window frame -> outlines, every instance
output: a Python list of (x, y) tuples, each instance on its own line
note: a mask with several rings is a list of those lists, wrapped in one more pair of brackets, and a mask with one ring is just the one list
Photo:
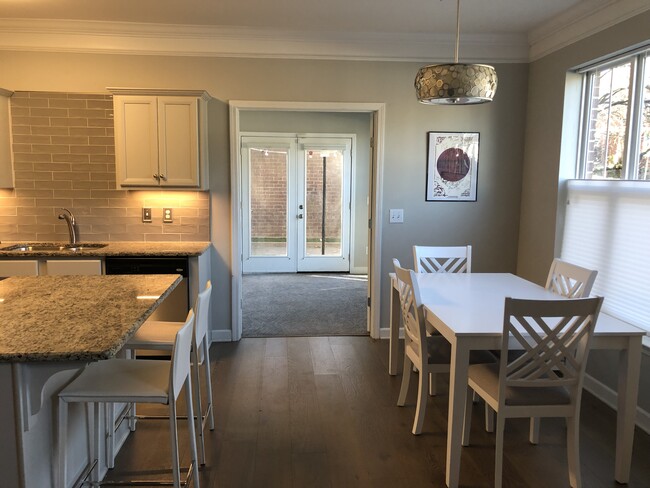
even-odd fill
[[(610, 58), (577, 70), (577, 74), (583, 74), (580, 106), (581, 108), (579, 124), (578, 155), (575, 174), (577, 179), (611, 181), (630, 180), (647, 181), (638, 178), (640, 147), (640, 138), (643, 127), (643, 107), (645, 86), (645, 76), (646, 64), (650, 62), (650, 45), (646, 45), (630, 52)], [(592, 92), (596, 73), (603, 70), (613, 69), (628, 62), (632, 62), (628, 118), (626, 123), (623, 171), (621, 178), (586, 178), (587, 166), (588, 148)]]

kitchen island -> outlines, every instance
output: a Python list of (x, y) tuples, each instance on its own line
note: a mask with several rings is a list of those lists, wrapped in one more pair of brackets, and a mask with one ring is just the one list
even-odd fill
[[(56, 459), (55, 445), (56, 395), (87, 362), (115, 357), (131, 336), (181, 281), (180, 275), (116, 275), (112, 276), (49, 276), (15, 277), (0, 281), (0, 392), (0, 433), (2, 486), (26, 488), (43, 488), (54, 487)], [(68, 457), (69, 479), (74, 479), (82, 473), (89, 461), (86, 452), (86, 412), (80, 408), (70, 410)], [(122, 431), (122, 440), (128, 434)]]

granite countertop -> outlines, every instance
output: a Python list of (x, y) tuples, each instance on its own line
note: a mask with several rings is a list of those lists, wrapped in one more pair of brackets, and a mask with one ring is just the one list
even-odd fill
[(8, 362), (77, 360), (88, 361), (104, 359), (115, 356), (136, 330), (181, 281), (181, 275), (106, 275), (100, 276), (47, 276), (13, 277), (0, 281), (0, 361)]
[[(0, 257), (70, 257), (75, 256), (94, 257), (117, 256), (199, 256), (210, 247), (210, 242), (108, 242), (104, 248), (84, 248), (77, 250), (44, 250), (32, 251), (6, 250), (7, 247), (18, 244), (40, 244), (64, 245), (68, 243), (48, 243), (2, 242), (0, 246)], [(97, 243), (86, 243), (91, 245)]]

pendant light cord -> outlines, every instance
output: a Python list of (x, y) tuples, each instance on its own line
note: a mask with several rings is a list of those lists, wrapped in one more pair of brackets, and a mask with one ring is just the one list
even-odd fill
[(459, 57), (459, 49), (460, 27), (460, 0), (457, 0), (457, 16), (456, 35), (456, 39), (455, 52), (454, 63), (458, 65)]

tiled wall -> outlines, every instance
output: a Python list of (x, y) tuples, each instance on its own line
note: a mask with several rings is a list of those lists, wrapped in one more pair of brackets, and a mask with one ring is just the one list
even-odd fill
[[(111, 95), (40, 92), (16, 92), (11, 99), (11, 114), (15, 175), (15, 190), (0, 190), (0, 241), (65, 241), (69, 238), (65, 221), (57, 219), (62, 207), (69, 208), (76, 216), (81, 241), (209, 241), (209, 192), (161, 190), (140, 191), (116, 190), (112, 99)], [(174, 212), (174, 223), (162, 223), (162, 207), (171, 207)], [(143, 206), (152, 207), (153, 223), (143, 223), (141, 216)]]

